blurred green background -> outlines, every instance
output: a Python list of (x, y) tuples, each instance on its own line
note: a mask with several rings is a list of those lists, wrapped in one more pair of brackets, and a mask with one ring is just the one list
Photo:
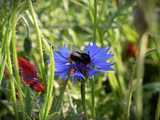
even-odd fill
[[(21, 116), (21, 113), (26, 112), (24, 119), (35, 120), (41, 119), (41, 109), (44, 103), (47, 103), (46, 95), (49, 94), (48, 90), (44, 93), (40, 94), (36, 93), (28, 87), (24, 86), (22, 88), (24, 98), (22, 102), (25, 106), (29, 106), (23, 111), (20, 109), (19, 100), (15, 99), (15, 104), (10, 97), (11, 88), (3, 76), (5, 66), (9, 66), (8, 59), (14, 57), (13, 53), (14, 49), (10, 42), (14, 39), (12, 33), (16, 32), (16, 49), (18, 56), (23, 56), (35, 64), (38, 70), (41, 82), (45, 84), (45, 86), (49, 85), (48, 80), (52, 77), (47, 77), (50, 70), (48, 69), (47, 65), (50, 54), (48, 51), (52, 48), (52, 50), (56, 50), (61, 47), (66, 46), (72, 50), (83, 49), (83, 47), (89, 43), (94, 42), (101, 47), (110, 47), (113, 55), (112, 61), (114, 64), (114, 71), (109, 72), (95, 77), (95, 98), (96, 120), (160, 120), (160, 0), (31, 0), (0, 0), (0, 57), (0, 73), (0, 119), (5, 120), (14, 120), (15, 113), (14, 104), (18, 107), (18, 115)], [(55, 79), (52, 86), (54, 90), (49, 92), (53, 95), (47, 98), (53, 103), (45, 107), (48, 111), (48, 115), (44, 119), (57, 120), (84, 120), (83, 112), (80, 97), (80, 84), (70, 81), (64, 94), (63, 104), (60, 110), (57, 112), (54, 106), (58, 103), (61, 85), (62, 85), (64, 81)], [(89, 80), (87, 84), (86, 105), (89, 118), (91, 120), (91, 113), (90, 109), (92, 106), (90, 92), (91, 84)], [(16, 16), (16, 26), (14, 29), (13, 27), (12, 17)], [(7, 57), (7, 51), (8, 49), (11, 53), (10, 57)], [(38, 39), (42, 42), (42, 46), (38, 43)], [(28, 1), (32, 3), (33, 11)], [(36, 24), (33, 16), (35, 16), (37, 24)], [(6, 47), (6, 43), (11, 46)], [(14, 71), (12, 76), (15, 77)], [(38, 50), (42, 47), (42, 51)], [(44, 67), (42, 61), (44, 61)]]

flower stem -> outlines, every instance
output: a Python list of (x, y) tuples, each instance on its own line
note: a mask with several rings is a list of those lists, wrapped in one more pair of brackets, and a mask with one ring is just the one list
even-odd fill
[(93, 80), (91, 80), (91, 91), (92, 105), (91, 111), (92, 117), (92, 119), (95, 119), (96, 114), (95, 113), (95, 81)]
[(87, 120), (87, 113), (86, 108), (85, 95), (85, 82), (87, 81), (83, 80), (81, 82), (81, 97), (83, 109), (85, 117), (85, 120)]

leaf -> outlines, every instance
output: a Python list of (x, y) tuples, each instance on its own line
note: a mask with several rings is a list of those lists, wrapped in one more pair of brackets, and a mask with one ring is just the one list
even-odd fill
[(143, 89), (144, 89), (145, 92), (160, 92), (160, 82), (155, 82), (151, 83), (144, 85)]

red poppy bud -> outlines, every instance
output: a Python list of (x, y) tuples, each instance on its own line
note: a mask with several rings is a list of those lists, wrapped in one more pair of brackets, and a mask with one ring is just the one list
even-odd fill
[(30, 86), (34, 85), (35, 81), (33, 80), (22, 80), (25, 82), (23, 83)]
[(21, 57), (18, 57), (18, 62), (20, 71), (23, 79), (25, 80), (26, 79), (33, 78), (37, 78), (38, 76), (37, 75), (37, 71), (35, 66), (27, 60)]
[(128, 43), (127, 48), (127, 56), (132, 57), (137, 57), (137, 56), (139, 53), (138, 46), (137, 48), (136, 44), (132, 43)]
[(32, 88), (33, 89), (37, 92), (44, 92), (45, 88), (43, 84), (39, 83), (37, 83), (33, 85)]
[(19, 57), (18, 60), (19, 67), (21, 75), (22, 81), (23, 79), (24, 84), (28, 85), (34, 90), (37, 92), (44, 92), (44, 86), (38, 81), (38, 77), (36, 67), (31, 63), (27, 60), (21, 57)]

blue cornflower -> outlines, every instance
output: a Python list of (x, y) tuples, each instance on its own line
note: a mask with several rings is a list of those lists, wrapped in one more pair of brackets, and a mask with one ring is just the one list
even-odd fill
[(55, 66), (55, 74), (63, 79), (65, 79), (70, 78), (74, 80), (81, 80), (85, 78), (85, 77), (89, 77), (90, 78), (96, 74), (96, 73), (108, 71), (112, 70), (113, 64), (107, 61), (108, 59), (112, 57), (112, 54), (109, 53), (109, 48), (101, 48), (96, 46), (96, 44), (89, 44), (89, 45), (85, 47), (84, 52), (74, 51), (70, 51), (66, 48), (60, 48), (59, 51), (54, 52)]

